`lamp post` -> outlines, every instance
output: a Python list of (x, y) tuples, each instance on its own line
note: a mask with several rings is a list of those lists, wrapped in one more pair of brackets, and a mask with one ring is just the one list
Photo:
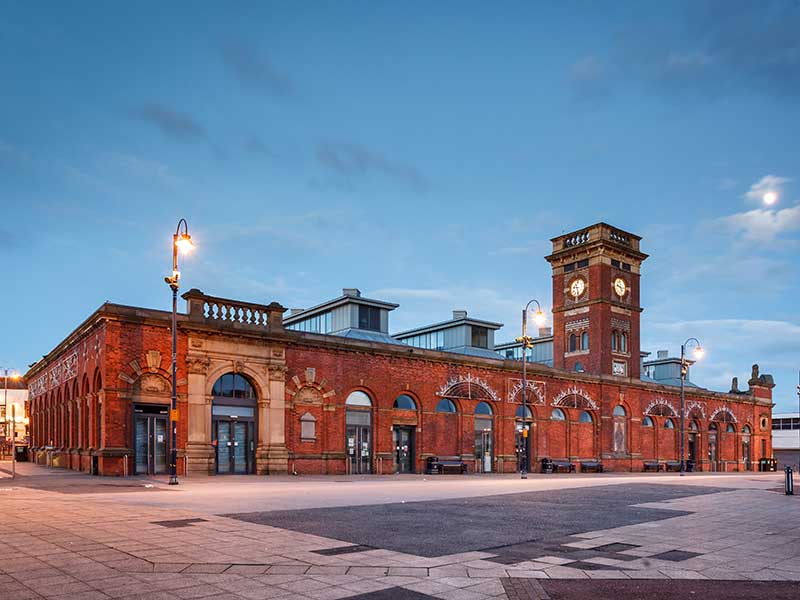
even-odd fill
[(685, 382), (688, 371), (689, 364), (686, 358), (686, 347), (693, 341), (695, 345), (694, 352), (695, 357), (699, 359), (703, 356), (704, 351), (699, 341), (695, 337), (690, 337), (681, 346), (680, 371), (680, 469), (680, 476), (683, 476), (685, 472)]
[(532, 299), (527, 304), (522, 313), (522, 335), (514, 340), (522, 343), (522, 429), (521, 433), (523, 437), (522, 452), (520, 463), (520, 474), (522, 479), (527, 479), (527, 473), (530, 469), (530, 433), (527, 427), (527, 379), (526, 375), (527, 363), (527, 350), (533, 347), (533, 338), (527, 335), (527, 315), (531, 305), (535, 303), (537, 307), (534, 317), (534, 321), (539, 325), (543, 324), (546, 317), (538, 300)]
[(189, 253), (193, 248), (193, 243), (188, 232), (188, 225), (185, 219), (181, 218), (178, 223), (173, 239), (172, 250), (172, 276), (165, 277), (165, 281), (172, 291), (172, 319), (171, 323), (172, 345), (172, 385), (170, 418), (171, 434), (170, 473), (169, 485), (178, 485), (177, 472), (177, 423), (178, 419), (177, 408), (177, 295), (179, 288), (180, 273), (178, 267), (178, 252)]

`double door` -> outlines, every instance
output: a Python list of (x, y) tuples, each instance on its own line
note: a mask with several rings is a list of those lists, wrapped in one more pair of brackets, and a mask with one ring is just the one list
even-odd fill
[(142, 475), (162, 474), (167, 472), (167, 454), (169, 443), (169, 425), (166, 415), (160, 414), (142, 414), (136, 413), (135, 418), (135, 473)]
[(371, 467), (371, 427), (367, 425), (347, 425), (346, 434), (347, 453), (349, 464), (349, 472), (353, 474), (368, 474), (372, 472)]
[(396, 426), (393, 429), (393, 438), (395, 451), (394, 466), (396, 473), (414, 473), (414, 450), (413, 445), (414, 427)]
[(248, 474), (254, 472), (255, 454), (254, 421), (242, 421), (234, 419), (214, 419), (214, 435), (216, 450), (216, 474)]

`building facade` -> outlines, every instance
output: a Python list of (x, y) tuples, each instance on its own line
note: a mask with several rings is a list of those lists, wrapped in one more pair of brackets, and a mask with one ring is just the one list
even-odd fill
[(778, 470), (783, 470), (787, 465), (796, 470), (800, 469), (800, 413), (794, 412), (792, 413), (774, 413), (772, 419), (772, 435), (773, 441), (774, 457), (777, 461), (777, 466)]
[[(362, 297), (357, 289), (345, 289), (341, 296), (307, 310), (286, 311), (279, 303), (265, 305), (213, 297), (194, 289), (184, 294), (188, 309), (178, 317), (178, 474), (372, 473), (421, 472), (430, 457), (462, 460), (473, 472), (513, 472), (518, 468), (523, 426), (529, 430), (534, 471), (542, 458), (601, 462), (606, 470), (642, 470), (644, 463), (679, 460), (680, 400), (677, 386), (642, 375), (639, 328), (640, 238), (604, 224), (553, 239), (553, 327), (539, 332), (540, 360), (529, 365), (526, 388), (527, 410), (523, 410), (521, 364), (512, 344), (494, 346), (498, 324), (455, 311), (452, 319), (390, 336), (389, 317), (397, 304)], [(107, 475), (167, 473), (170, 385), (170, 313), (106, 303), (29, 371), (31, 443), (38, 462)], [(760, 457), (771, 457), (771, 378), (754, 367), (746, 391), (715, 392), (687, 385), (684, 410), (686, 455), (698, 469), (728, 471), (750, 470)]]

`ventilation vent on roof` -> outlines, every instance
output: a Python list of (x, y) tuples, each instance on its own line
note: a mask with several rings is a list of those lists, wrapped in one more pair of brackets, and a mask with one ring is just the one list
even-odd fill
[(454, 320), (461, 319), (465, 319), (467, 316), (467, 311), (465, 310), (453, 310), (452, 314)]
[(668, 356), (668, 350), (658, 350), (657, 353), (657, 358), (667, 358)]
[(355, 288), (343, 288), (342, 292), (344, 296), (359, 297), (361, 297), (361, 293), (359, 289)]

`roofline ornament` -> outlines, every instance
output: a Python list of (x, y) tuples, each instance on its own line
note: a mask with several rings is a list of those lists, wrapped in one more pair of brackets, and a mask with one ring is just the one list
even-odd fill
[(464, 396), (448, 393), (454, 388), (460, 385), (467, 384), (469, 390), (467, 399), (476, 399), (481, 400), (486, 399), (481, 397), (473, 397), (471, 388), (474, 385), (483, 390), (494, 402), (500, 402), (500, 398), (487, 382), (480, 378), (472, 376), (470, 372), (466, 376), (460, 375), (457, 377), (451, 377), (446, 383), (442, 385), (436, 393), (437, 396), (444, 397), (464, 398)]
[[(679, 417), (679, 411), (667, 400), (663, 398), (659, 397), (652, 401), (648, 405), (645, 409), (643, 413), (644, 415), (659, 416), (668, 416)], [(652, 411), (659, 406), (663, 406), (668, 408), (672, 413), (671, 415), (663, 415), (653, 414)]]
[(554, 399), (550, 405), (559, 407), (564, 405), (562, 404), (565, 399), (570, 396), (577, 396), (583, 398), (587, 403), (590, 409), (594, 410), (598, 410), (598, 405), (594, 402), (586, 391), (573, 386), (573, 387), (562, 390)]
[(735, 415), (731, 409), (726, 405), (724, 405), (717, 408), (711, 413), (710, 417), (710, 421), (714, 421), (719, 414), (723, 413), (727, 413), (731, 418), (734, 423), (737, 423), (738, 421)]

